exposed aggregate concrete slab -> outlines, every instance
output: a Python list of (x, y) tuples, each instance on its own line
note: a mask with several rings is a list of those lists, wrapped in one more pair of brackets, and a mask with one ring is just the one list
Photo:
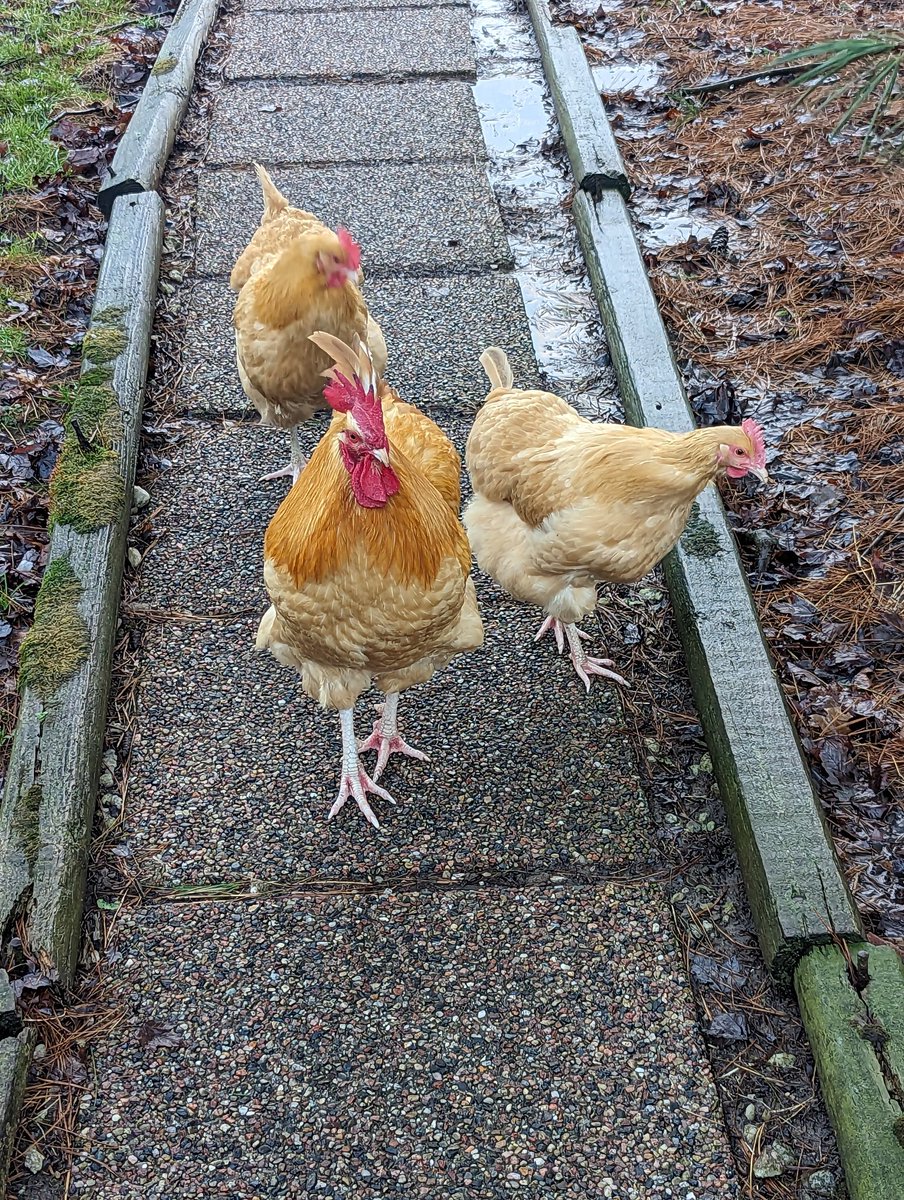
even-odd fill
[(486, 150), (470, 84), (455, 80), (318, 85), (265, 83), (228, 85), (216, 96), (207, 163), (216, 165), (247, 164), (254, 161), (269, 164), (410, 161), (486, 158)]
[(238, 17), (233, 24), (230, 53), (225, 65), (225, 78), (234, 80), (278, 78), (348, 78), (453, 74), (474, 76), (475, 60), (467, 10), (447, 7), (410, 9), (368, 10), (361, 12), (320, 12), (308, 16), (298, 13), (253, 13)]
[(430, 0), (249, 0), (243, 6), (243, 12), (318, 12), (348, 10), (386, 9), (421, 7), (435, 8), (440, 7), (468, 7), (466, 0), (443, 0), (442, 4), (437, 5)]
[[(385, 1200), (498, 1200), (520, 1194), (539, 1200), (733, 1200), (738, 1193), (716, 1099), (669, 925), (668, 910), (655, 888), (624, 886), (291, 899), (251, 903), (160, 906), (122, 915), (122, 955), (105, 969), (125, 1007), (125, 1021), (96, 1053), (93, 1095), (84, 1112), (73, 1190), (100, 1200), (232, 1196), (258, 1200)], [(139, 1036), (148, 1021), (171, 1023), (181, 1045), (143, 1050)]]
[[(271, 176), (293, 205), (311, 211), (329, 226), (344, 225), (361, 245), (365, 276), (474, 270), (510, 267), (512, 257), (495, 200), (482, 163), (423, 164), (383, 164), (378, 168), (334, 167), (274, 169)], [(252, 170), (203, 171), (199, 178), (197, 271), (202, 274), (227, 276), (261, 220), (261, 188)]]
[[(488, 384), (478, 356), (492, 343), (506, 348), (519, 386), (532, 387), (540, 383), (518, 282), (511, 276), (378, 279), (365, 285), (365, 294), (374, 317), (382, 326), (389, 348), (388, 379), (407, 400), (432, 410), (440, 408), (471, 418), (484, 399)], [(234, 296), (224, 279), (198, 281), (186, 292), (187, 330), (179, 402), (183, 411), (202, 414), (257, 416), (238, 383), (231, 321)], [(281, 465), (288, 441), (280, 431), (268, 430), (273, 448), (265, 453), (280, 459), (257, 474)]]
[[(408, 741), (432, 755), (430, 764), (392, 759), (382, 782), (399, 803), (374, 802), (383, 827), (374, 833), (353, 804), (330, 823), (325, 819), (338, 785), (340, 746), (338, 718), (302, 695), (295, 673), (252, 649), (257, 622), (266, 605), (260, 584), (246, 597), (255, 613), (241, 621), (199, 623), (151, 622), (142, 649), (143, 677), (139, 696), (140, 740), (134, 747), (124, 834), (139, 859), (143, 882), (171, 885), (257, 879), (337, 878), (391, 880), (413, 873), (477, 873), (515, 869), (594, 870), (650, 861), (656, 856), (647, 839), (648, 816), (625, 741), (613, 729), (620, 721), (612, 690), (602, 685), (588, 698), (566, 659), (557, 657), (554, 644), (533, 644), (539, 613), (506, 599), (492, 584), (478, 578), (478, 593), (487, 630), (484, 649), (463, 657), (402, 698), (400, 722)], [(370, 731), (377, 692), (361, 698), (355, 713), (359, 737)]]

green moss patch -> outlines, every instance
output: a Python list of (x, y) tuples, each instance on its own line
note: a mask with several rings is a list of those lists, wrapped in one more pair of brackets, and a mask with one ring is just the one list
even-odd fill
[(12, 831), (16, 834), (30, 867), (34, 866), (40, 846), (39, 814), (43, 796), (40, 784), (34, 783), (19, 795), (11, 824)]
[(111, 363), (126, 349), (127, 341), (126, 335), (117, 327), (91, 323), (91, 327), (85, 335), (82, 346), (82, 354), (84, 358), (95, 364), (104, 365)]
[(89, 632), (78, 608), (82, 587), (67, 558), (56, 558), (47, 566), (36, 601), (34, 622), (20, 649), (20, 684), (35, 690), (44, 698), (51, 696), (63, 682), (75, 673), (88, 656)]
[(716, 556), (722, 552), (722, 548), (718, 536), (710, 522), (701, 515), (698, 504), (694, 502), (687, 525), (681, 540), (683, 548), (690, 554), (699, 558), (708, 558)]
[(151, 70), (151, 75), (156, 76), (167, 74), (172, 72), (178, 64), (178, 60), (174, 55), (159, 56)]
[(78, 533), (88, 533), (111, 523), (119, 518), (125, 505), (125, 487), (119, 471), (119, 453), (114, 447), (122, 438), (122, 421), (116, 395), (108, 381), (108, 367), (97, 367), (84, 374), (65, 398), (68, 403), (63, 444), (51, 482), (51, 515), (53, 523), (70, 524)]

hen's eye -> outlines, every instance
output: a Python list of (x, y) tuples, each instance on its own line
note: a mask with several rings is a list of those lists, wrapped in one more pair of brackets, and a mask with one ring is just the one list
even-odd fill
[(735, 447), (734, 450), (735, 455), (740, 456), (742, 456), (744, 452), (741, 447)]

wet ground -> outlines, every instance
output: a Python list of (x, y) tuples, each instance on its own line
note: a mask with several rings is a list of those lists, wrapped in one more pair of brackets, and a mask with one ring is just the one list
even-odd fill
[[(832, 133), (857, 89), (824, 105), (826, 88), (806, 100), (801, 89), (767, 78), (702, 94), (693, 86), (743, 76), (789, 50), (850, 35), (844, 16), (808, 0), (769, 5), (674, 6), (654, 13), (630, 0), (556, 0), (555, 12), (581, 32), (635, 186), (631, 211), (698, 420), (707, 424), (754, 414), (766, 429), (773, 488), (755, 495), (724, 489), (766, 634), (777, 657), (787, 695), (850, 887), (872, 935), (904, 947), (904, 795), (900, 767), (904, 745), (904, 695), (900, 667), (904, 636), (900, 586), (904, 565), (896, 515), (904, 498), (903, 208), (897, 172), (881, 146), (863, 148), (871, 104), (837, 137)], [(865, 33), (883, 28), (895, 14), (867, 7), (860, 12)]]
[[(453, 12), (419, 4), (418, 30), (439, 19), (448, 36), (415, 80), (343, 82), (347, 61), (326, 59), (327, 80), (301, 83), (310, 61), (289, 35), (307, 28), (309, 0), (258, 0), (233, 24), (224, 85), (197, 99), (188, 138), (177, 149), (169, 184), (171, 224), (144, 451), (152, 502), (133, 534), (145, 557), (127, 595), (94, 884), (101, 901), (92, 926), (105, 996), (121, 1008), (121, 1024), (94, 1047), (92, 1077), (79, 1116), (71, 1191), (92, 1196), (425, 1197), (448, 1200), (510, 1195), (717, 1200), (742, 1194), (748, 1165), (783, 1138), (804, 1173), (827, 1162), (824, 1126), (796, 1120), (810, 1098), (812, 1069), (793, 1014), (765, 981), (660, 585), (617, 592), (591, 631), (629, 665), (636, 692), (625, 702), (598, 685), (590, 698), (548, 647), (531, 642), (536, 617), (478, 577), (488, 645), (405, 698), (409, 728), (434, 751), (434, 764), (392, 766), (386, 781), (400, 801), (376, 837), (352, 809), (327, 825), (339, 750), (337, 721), (303, 698), (287, 672), (249, 647), (263, 605), (260, 541), (285, 485), (256, 482), (285, 452), (279, 435), (255, 427), (233, 373), (227, 271), (260, 213), (245, 155), (258, 152), (292, 199), (361, 235), (369, 301), (389, 341), (392, 380), (462, 444), (485, 387), (476, 356), (493, 341), (508, 348), (519, 383), (550, 385), (594, 417), (619, 414), (606, 348), (571, 224), (558, 135), (527, 17), (493, 1)], [(386, 5), (374, 20), (390, 59), (409, 44), (410, 9)], [(795, 1196), (800, 1173), (790, 1168), (766, 1195)], [(347, 131), (349, 113), (373, 118), (373, 138)], [(372, 11), (352, 14), (359, 38)], [(278, 39), (272, 65), (259, 46)]]

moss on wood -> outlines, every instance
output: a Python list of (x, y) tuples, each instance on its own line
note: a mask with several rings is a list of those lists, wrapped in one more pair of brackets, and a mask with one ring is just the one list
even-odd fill
[(151, 75), (157, 76), (170, 73), (175, 69), (178, 64), (178, 58), (172, 55), (158, 57), (151, 71)]
[(105, 365), (112, 362), (123, 352), (127, 344), (127, 338), (124, 332), (115, 326), (93, 323), (83, 339), (82, 350), (83, 357), (95, 364)]
[(711, 523), (701, 515), (698, 504), (694, 502), (687, 525), (681, 540), (683, 548), (690, 554), (700, 558), (708, 558), (716, 556), (723, 551), (717, 534)]
[(19, 675), (21, 686), (32, 688), (44, 698), (51, 696), (63, 682), (75, 673), (88, 656), (89, 632), (78, 607), (82, 587), (68, 560), (62, 557), (53, 560), (45, 572), (35, 605), (34, 623), (21, 646), (19, 660)]
[(118, 451), (114, 447), (122, 438), (122, 419), (116, 395), (109, 383), (109, 368), (100, 365), (85, 373), (67, 396), (68, 406), (63, 443), (51, 483), (51, 522), (71, 525), (78, 533), (88, 533), (111, 523), (121, 515), (125, 501), (125, 487), (121, 476)]
[(19, 795), (12, 819), (11, 828), (18, 838), (29, 866), (33, 869), (40, 846), (39, 814), (43, 796), (41, 785), (34, 783)]

